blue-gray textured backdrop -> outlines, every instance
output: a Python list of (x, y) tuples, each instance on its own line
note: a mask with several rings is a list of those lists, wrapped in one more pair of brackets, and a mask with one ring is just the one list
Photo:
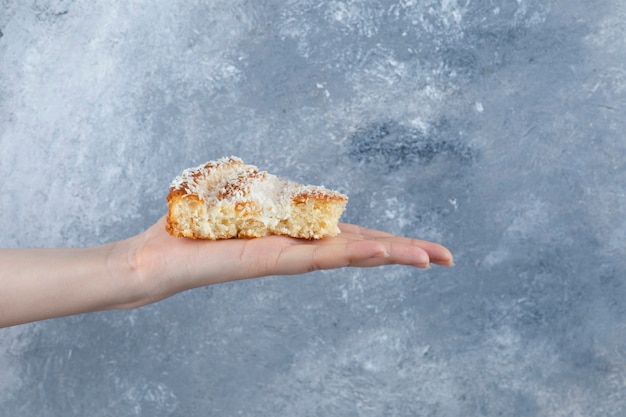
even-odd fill
[(142, 309), (99, 313), (52, 320), (0, 330), (0, 415), (5, 416), (570, 416), (626, 416), (626, 162), (626, 6), (622, 0), (374, 0), (174, 1), (2, 0), (0, 8), (0, 247), (83, 246), (121, 239), (144, 230), (163, 214), (169, 181), (185, 168), (230, 154), (289, 179), (340, 189), (351, 197), (344, 221), (444, 243), (455, 252), (457, 267), (423, 270), (401, 267), (321, 272), (295, 277), (273, 277), (194, 290)]

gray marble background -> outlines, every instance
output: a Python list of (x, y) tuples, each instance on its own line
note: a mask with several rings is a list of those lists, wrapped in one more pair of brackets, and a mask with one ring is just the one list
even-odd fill
[(124, 238), (144, 230), (166, 212), (165, 197), (170, 180), (185, 168), (231, 154), (288, 179), (334, 187), (351, 196), (345, 221), (445, 243), (455, 253), (457, 266), (424, 271), (403, 267), (319, 272), (297, 277), (274, 277), (198, 289), (137, 310), (106, 312), (52, 320), (0, 330), (0, 416), (626, 416), (626, 163), (626, 3), (620, 0), (375, 0), (173, 1), (1, 0), (0, 15), (0, 247), (85, 246)]

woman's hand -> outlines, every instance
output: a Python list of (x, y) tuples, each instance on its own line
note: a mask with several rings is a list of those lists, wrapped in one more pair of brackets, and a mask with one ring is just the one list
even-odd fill
[(227, 281), (271, 275), (300, 274), (315, 270), (348, 267), (371, 267), (392, 264), (401, 264), (424, 268), (431, 264), (452, 265), (452, 256), (446, 248), (434, 243), (406, 238), (347, 224), (340, 224), (341, 232), (338, 236), (313, 241), (277, 236), (253, 239), (235, 239), (214, 241), (173, 238), (165, 231), (165, 217), (146, 231), (132, 238), (96, 247), (48, 249), (0, 249), (0, 327), (8, 326), (56, 317), (110, 309), (134, 308), (160, 300), (185, 290)]
[(340, 224), (341, 233), (337, 236), (316, 240), (303, 240), (280, 236), (274, 236), (252, 239), (235, 239), (211, 241), (174, 238), (165, 231), (165, 218), (161, 218), (156, 224), (142, 234), (126, 242), (131, 244), (129, 249), (134, 270), (138, 273), (145, 292), (143, 302), (150, 303), (188, 289), (227, 281), (272, 275), (286, 275), (306, 273), (315, 270), (348, 267), (372, 267), (391, 264), (401, 264), (427, 269), (431, 263), (446, 266), (453, 265), (452, 254), (444, 247), (435, 243), (402, 237), (349, 224)]

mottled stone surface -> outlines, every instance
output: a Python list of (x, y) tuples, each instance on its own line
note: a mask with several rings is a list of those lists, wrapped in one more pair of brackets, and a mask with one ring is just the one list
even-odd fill
[(457, 267), (424, 271), (401, 267), (320, 272), (298, 277), (275, 277), (198, 289), (137, 310), (108, 312), (58, 319), (0, 330), (0, 414), (4, 416), (553, 416), (626, 416), (626, 162), (626, 8), (622, 1), (544, 0), (302, 1), (167, 1), (5, 0), (0, 5), (0, 247), (83, 246), (121, 239), (144, 230), (164, 213), (168, 182), (184, 168), (231, 154), (289, 179), (337, 188), (351, 197), (343, 220), (441, 242), (454, 250)]

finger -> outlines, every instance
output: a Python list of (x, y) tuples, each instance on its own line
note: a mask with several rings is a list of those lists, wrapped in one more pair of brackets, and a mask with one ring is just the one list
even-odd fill
[[(404, 238), (396, 238), (386, 240), (387, 243), (395, 248), (397, 248), (390, 253), (408, 253), (408, 256), (402, 256), (401, 259), (408, 258), (412, 256), (416, 257), (416, 261), (418, 264), (424, 261), (424, 256), (429, 263), (445, 266), (453, 266), (453, 257), (450, 251), (442, 245), (427, 241)], [(412, 250), (407, 248), (414, 248)]]
[(450, 266), (454, 265), (453, 256), (447, 248), (439, 244), (424, 240), (415, 239), (398, 236), (382, 231), (367, 228), (352, 224), (340, 223), (339, 226), (342, 232), (341, 236), (351, 239), (367, 239), (384, 240), (388, 239), (402, 241), (422, 249), (427, 253), (431, 263), (446, 266)]
[(368, 264), (368, 259), (372, 264), (386, 264), (385, 258), (389, 257), (384, 245), (370, 240), (354, 241), (342, 240), (332, 244), (306, 244), (290, 246), (284, 249), (277, 257), (273, 273), (286, 275), (303, 273), (318, 270), (325, 270), (353, 266), (359, 266)]
[(386, 241), (388, 254), (390, 252), (389, 262), (397, 264), (408, 265), (421, 268), (428, 268), (430, 265), (431, 259), (428, 252), (420, 246), (416, 244), (414, 240), (403, 240), (401, 241), (393, 240)]
[(370, 229), (360, 226), (352, 224), (344, 223), (340, 223), (339, 227), (342, 233), (347, 233), (357, 235), (367, 239), (372, 238), (377, 238), (394, 237), (394, 235), (390, 233), (374, 229)]
[(410, 245), (419, 248), (427, 253), (431, 263), (444, 266), (453, 266), (453, 256), (449, 250), (445, 247), (439, 244), (427, 241), (415, 239), (410, 239)]
[[(410, 239), (397, 238), (376, 241), (370, 240), (353, 241), (348, 243), (346, 247), (358, 253), (351, 257), (349, 265), (339, 265), (341, 266), (364, 267), (373, 267), (394, 264), (408, 265), (414, 267), (425, 268), (429, 267), (430, 261), (428, 253), (418, 246), (409, 245)], [(372, 248), (374, 256), (368, 256), (367, 249)], [(337, 254), (337, 248), (328, 247), (333, 254)], [(323, 251), (318, 250), (317, 254), (323, 254)], [(381, 247), (384, 250), (380, 252)], [(324, 269), (323, 267), (318, 269)]]

